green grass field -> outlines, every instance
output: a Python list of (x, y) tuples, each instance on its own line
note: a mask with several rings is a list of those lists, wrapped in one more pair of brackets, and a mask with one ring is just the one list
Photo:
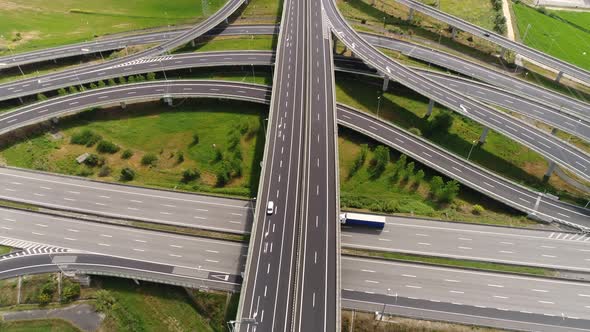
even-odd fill
[[(516, 16), (516, 20), (522, 40), (529, 24), (532, 25), (523, 41), (527, 45), (586, 69), (590, 71), (590, 31), (581, 29), (573, 25), (541, 13), (523, 4), (513, 4), (513, 9)], [(586, 18), (585, 25), (588, 25), (590, 14), (579, 16), (583, 19)], [(576, 20), (581, 19), (576, 16)]]
[(147, 332), (174, 331), (189, 331), (218, 332), (225, 331), (225, 303), (226, 295), (222, 293), (206, 293), (195, 291), (189, 296), (183, 288), (165, 285), (142, 282), (138, 286), (132, 280), (112, 278), (97, 278), (100, 284), (99, 288), (105, 289), (113, 295), (121, 309), (115, 310), (107, 316), (101, 328), (102, 332), (121, 331), (143, 331)]
[(463, 19), (486, 29), (493, 30), (494, 24), (495, 11), (490, 0), (421, 0), (424, 4), (432, 5), (440, 1), (440, 10)]
[(0, 331), (11, 332), (79, 332), (80, 330), (68, 322), (60, 319), (45, 319), (41, 320), (34, 320), (16, 321), (12, 321), (6, 322), (0, 321)]
[(224, 0), (179, 0), (163, 3), (158, 0), (135, 0), (123, 1), (113, 0), (95, 1), (57, 0), (53, 1), (35, 0), (18, 0), (14, 1), (0, 1), (0, 7), (2, 18), (0, 25), (0, 54), (10, 54), (5, 48), (9, 46), (16, 52), (42, 48), (89, 40), (95, 36), (154, 27), (189, 23), (193, 23), (209, 16), (215, 12), (224, 4)]
[(204, 43), (196, 45), (196, 50), (200, 52), (233, 50), (272, 50), (274, 43), (274, 36), (256, 35), (251, 36), (244, 36), (228, 37), (224, 36), (215, 38)]
[(0, 246), (0, 255), (3, 255), (11, 252), (11, 248), (9, 247), (4, 246)]
[[(112, 170), (111, 175), (102, 177), (103, 180), (117, 181), (121, 168), (130, 167), (138, 174), (132, 183), (152, 186), (175, 187), (180, 189), (217, 192), (250, 197), (256, 193), (259, 173), (258, 161), (263, 148), (262, 121), (266, 106), (235, 102), (202, 99), (186, 101), (176, 100), (177, 106), (171, 109), (163, 108), (158, 104), (129, 105), (125, 112), (118, 108), (87, 112), (63, 121), (60, 126), (63, 138), (54, 140), (49, 134), (42, 134), (0, 151), (0, 155), (14, 166), (37, 169), (66, 174), (85, 174), (98, 179), (98, 169), (76, 164), (75, 158), (85, 152), (97, 153), (94, 147), (70, 144), (70, 136), (85, 129), (89, 129), (120, 146), (121, 150), (114, 154), (103, 154), (107, 164)], [(238, 124), (248, 124), (257, 133), (251, 138), (242, 138), (240, 144), (242, 155), (242, 175), (234, 178), (224, 187), (215, 187), (216, 173), (222, 162), (212, 162), (215, 150), (214, 145), (225, 154), (228, 133)], [(186, 169), (195, 167), (201, 172), (201, 179), (185, 184), (180, 182), (182, 172)], [(158, 158), (157, 167), (142, 166), (140, 162), (141, 158), (148, 153), (155, 154)], [(127, 161), (120, 156), (125, 148), (135, 152)], [(199, 144), (192, 145), (193, 133), (199, 134)], [(186, 159), (180, 164), (177, 159), (181, 151)]]
[(583, 29), (590, 30), (590, 12), (576, 11), (566, 11), (559, 10), (555, 11), (549, 11), (556, 15), (574, 25), (576, 25)]

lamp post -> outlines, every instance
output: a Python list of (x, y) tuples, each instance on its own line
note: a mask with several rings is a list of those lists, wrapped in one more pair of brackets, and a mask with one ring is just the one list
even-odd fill
[(472, 145), (468, 154), (467, 159), (469, 161), (471, 154), (476, 144), (477, 140), (473, 140)]
[(377, 116), (379, 118), (380, 107), (381, 97), (382, 97), (380, 94), (380, 97), (379, 95), (377, 99), (378, 101)]
[[(385, 300), (383, 303), (383, 308), (381, 314), (380, 321), (382, 321), (385, 314), (387, 303)], [(391, 296), (390, 295), (391, 290), (389, 287), (387, 290), (387, 297)]]

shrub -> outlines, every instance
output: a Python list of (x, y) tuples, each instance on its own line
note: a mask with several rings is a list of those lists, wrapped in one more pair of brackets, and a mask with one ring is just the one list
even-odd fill
[(141, 164), (145, 166), (154, 166), (158, 160), (158, 158), (155, 154), (151, 153), (148, 153), (143, 156), (141, 160)]
[(374, 156), (370, 164), (370, 171), (373, 177), (377, 177), (381, 175), (385, 169), (390, 160), (389, 148), (382, 145), (380, 145), (375, 148), (374, 152)]
[(99, 80), (101, 81), (98, 81), (98, 88), (102, 88), (106, 87), (106, 85), (104, 81), (103, 80)]
[(412, 162), (408, 163), (405, 169), (405, 173), (404, 180), (406, 180), (414, 175), (414, 172), (415, 164), (412, 160)]
[(151, 72), (147, 73), (147, 79), (148, 81), (152, 81), (156, 79), (156, 74), (154, 72)]
[(131, 149), (127, 149), (123, 151), (121, 157), (123, 159), (128, 159), (132, 157), (133, 155), (133, 151), (129, 150)]
[(421, 183), (424, 178), (425, 174), (423, 170), (421, 169), (417, 171), (414, 177), (414, 180), (417, 184)]
[(69, 302), (76, 299), (80, 296), (80, 285), (77, 283), (68, 282), (63, 288), (62, 293), (62, 301), (65, 302)]
[(109, 86), (113, 86), (117, 85), (117, 84), (113, 78), (109, 78), (111, 79), (108, 79), (108, 84)]
[(127, 82), (125, 77), (123, 76), (118, 78), (118, 83), (121, 84), (126, 84)]
[(61, 88), (57, 90), (57, 92), (59, 96), (63, 96), (67, 94), (67, 91), (63, 88)]
[(127, 78), (127, 82), (130, 83), (135, 83), (136, 81), (134, 76), (130, 76)]
[(431, 179), (430, 184), (430, 189), (433, 196), (437, 197), (442, 189), (444, 185), (444, 182), (441, 176), (435, 176)]
[(218, 147), (215, 147), (213, 161), (212, 159), (213, 163), (215, 163), (221, 161), (223, 157), (223, 155), (221, 151)]
[(193, 133), (193, 138), (192, 136), (193, 140), (192, 143), (193, 145), (197, 145), (199, 142), (199, 137), (198, 133)]
[(437, 199), (442, 202), (450, 202), (455, 199), (458, 193), (460, 188), (459, 184), (456, 180), (453, 180), (446, 182), (444, 186), (440, 191), (437, 196), (438, 196)]
[(93, 145), (100, 140), (101, 140), (101, 136), (88, 129), (84, 129), (83, 131), (73, 134), (70, 140), (70, 144), (84, 145), (88, 147), (92, 146)]
[(420, 129), (415, 127), (413, 127), (408, 130), (408, 131), (413, 134), (417, 136), (422, 136), (422, 133)]
[(223, 166), (217, 170), (216, 175), (216, 186), (221, 187), (228, 183), (230, 179), (230, 175), (228, 170), (227, 167)]
[(348, 178), (352, 177), (364, 164), (366, 160), (366, 157), (368, 153), (368, 145), (366, 144), (362, 144), (361, 146), (361, 150), (353, 162), (349, 171)]
[(177, 163), (179, 164), (183, 162), (184, 162), (184, 155), (182, 151), (180, 151), (177, 156)]
[(40, 93), (38, 95), (37, 93), (37, 97), (36, 95), (38, 101), (43, 101), (48, 99), (44, 94)]
[(113, 154), (119, 151), (120, 147), (113, 143), (109, 141), (103, 140), (101, 140), (98, 144), (96, 148), (98, 152), (102, 153), (106, 153)]
[(183, 172), (181, 181), (184, 183), (188, 183), (189, 182), (197, 179), (200, 178), (200, 172), (195, 168), (191, 169), (188, 169)]
[(91, 167), (99, 166), (104, 164), (104, 157), (101, 157), (95, 154), (91, 154), (84, 160), (84, 164), (85, 164)]
[(98, 176), (100, 177), (104, 177), (110, 175), (111, 171), (110, 167), (106, 166), (108, 165), (103, 165), (99, 171)]
[(99, 86), (95, 85), (97, 84), (93, 82), (94, 83), (92, 83), (89, 85), (90, 89), (95, 89)]
[(46, 305), (51, 301), (51, 296), (48, 294), (44, 293), (40, 293), (37, 297), (37, 300), (41, 306)]
[(134, 179), (135, 177), (135, 171), (130, 168), (126, 167), (121, 170), (120, 179), (122, 181), (130, 181)]
[(139, 74), (135, 76), (135, 81), (138, 82), (142, 82), (146, 80), (144, 76), (141, 74)]
[(95, 307), (97, 311), (105, 313), (109, 312), (111, 309), (116, 303), (116, 299), (108, 290), (100, 289), (100, 290), (96, 291), (95, 295), (96, 299), (95, 300)]
[(68, 93), (73, 94), (73, 93), (77, 93), (78, 91), (78, 89), (74, 86), (70, 86), (68, 89)]
[(485, 210), (482, 205), (477, 204), (472, 207), (472, 213), (476, 215), (481, 215)]

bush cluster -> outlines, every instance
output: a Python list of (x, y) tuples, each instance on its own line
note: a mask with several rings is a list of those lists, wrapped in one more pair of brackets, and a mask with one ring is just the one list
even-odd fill
[(110, 141), (102, 140), (97, 144), (96, 150), (100, 153), (107, 153), (112, 154), (117, 153), (120, 149), (120, 147)]
[(85, 129), (80, 132), (73, 134), (70, 140), (70, 144), (83, 145), (89, 147), (101, 140), (101, 136), (93, 132), (93, 131), (89, 129)]

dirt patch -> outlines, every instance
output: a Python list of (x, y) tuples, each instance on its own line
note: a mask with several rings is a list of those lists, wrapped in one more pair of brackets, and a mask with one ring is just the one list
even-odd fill
[(42, 9), (31, 6), (29, 6), (21, 2), (22, 3), (17, 3), (13, 1), (0, 0), (0, 11), (8, 11), (21, 10), (38, 11), (42, 11), (40, 10)]
[(35, 40), (40, 39), (41, 33), (40, 31), (30, 31), (26, 32), (16, 31), (11, 31), (9, 38), (0, 38), (0, 47), (3, 48), (9, 47), (12, 48), (16, 48), (16, 47), (27, 43), (31, 41), (31, 40)]

